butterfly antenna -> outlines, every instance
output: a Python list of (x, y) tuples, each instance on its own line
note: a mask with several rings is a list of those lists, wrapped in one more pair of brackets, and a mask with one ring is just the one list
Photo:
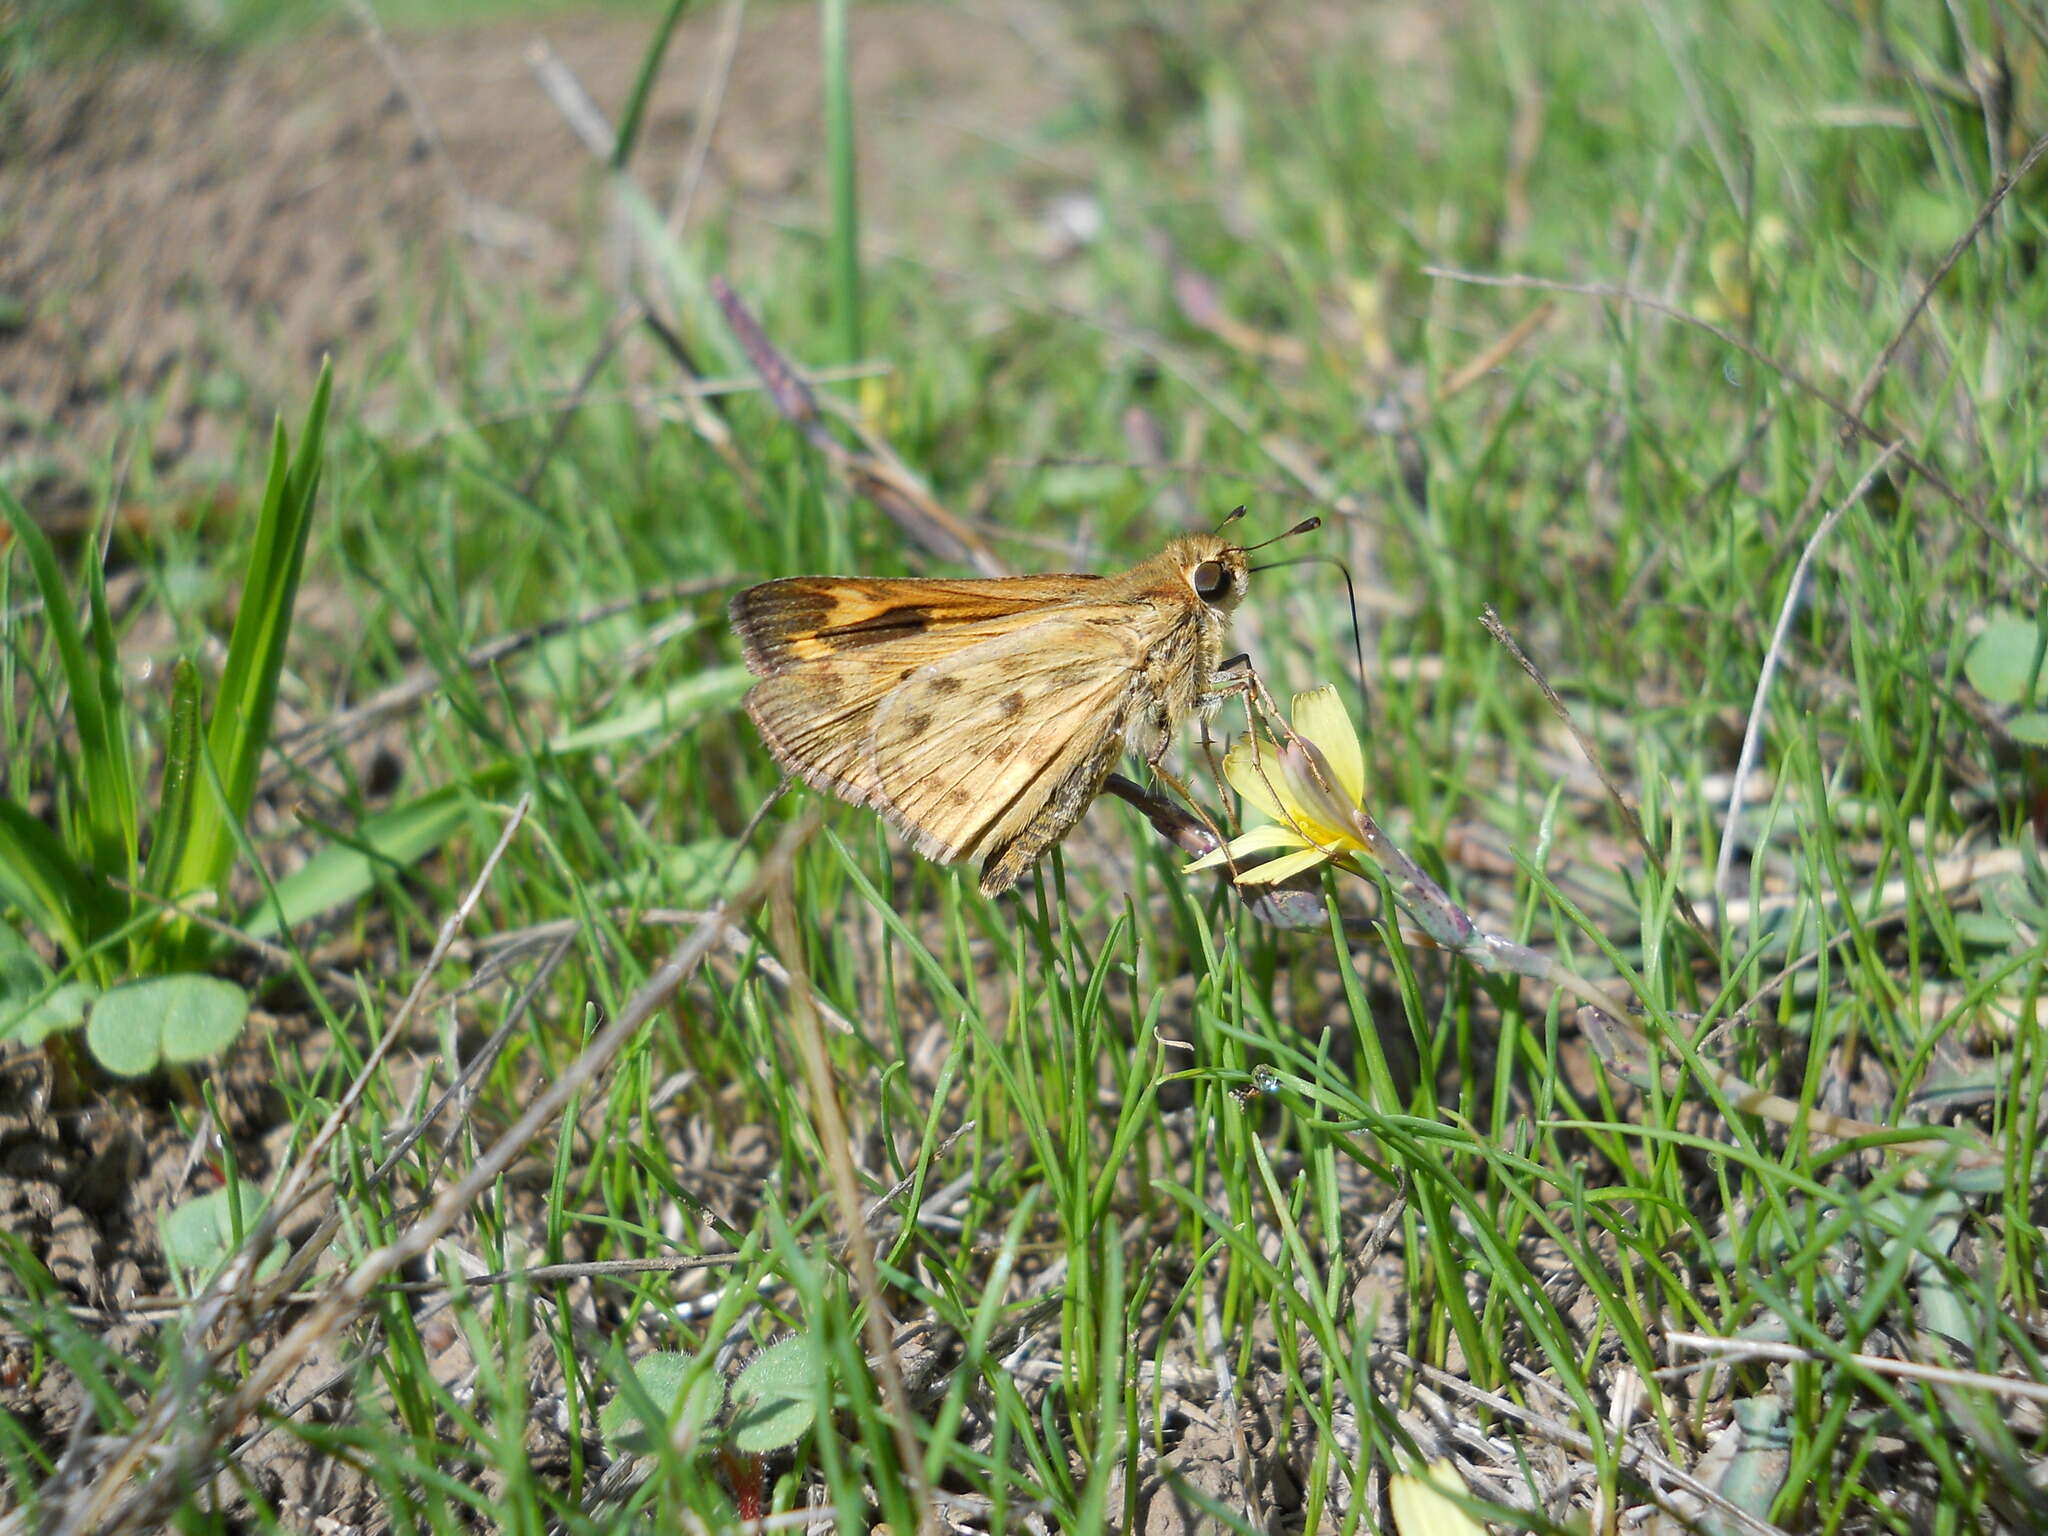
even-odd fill
[[(1322, 554), (1302, 556), (1270, 562), (1249, 568), (1251, 573), (1310, 563), (1328, 564), (1340, 571), (1346, 585), (1362, 714), (1361, 719), (1369, 719), (1371, 710), (1369, 691), (1366, 684), (1361, 629), (1353, 579), (1347, 565), (1335, 555)], [(1301, 532), (1303, 528), (1295, 528), (1288, 533)], [(1311, 525), (1318, 520), (1310, 519)]]
[(1246, 515), (1247, 509), (1244, 505), (1239, 505), (1229, 512), (1218, 526), (1217, 531), (1218, 533)]
[(1283, 532), (1256, 544), (1242, 547), (1243, 552), (1248, 553), (1291, 537), (1313, 531), (1322, 525), (1322, 519), (1318, 516), (1311, 516)]

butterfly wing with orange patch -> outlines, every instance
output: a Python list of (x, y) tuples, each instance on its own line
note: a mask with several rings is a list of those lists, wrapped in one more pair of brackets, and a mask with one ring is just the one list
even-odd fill
[(974, 626), (1017, 615), (1042, 617), (1047, 609), (1085, 596), (1104, 579), (1087, 575), (1048, 575), (1010, 578), (958, 580), (802, 576), (770, 581), (738, 593), (730, 604), (730, 618), (741, 639), (746, 663), (758, 676), (772, 676), (793, 665), (871, 649), (937, 631)]

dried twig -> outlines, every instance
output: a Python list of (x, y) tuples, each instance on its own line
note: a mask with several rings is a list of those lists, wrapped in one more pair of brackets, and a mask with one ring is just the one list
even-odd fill
[(1935, 1365), (1911, 1360), (1853, 1352), (1834, 1354), (1787, 1343), (1682, 1332), (1665, 1333), (1664, 1340), (1675, 1348), (1699, 1351), (1714, 1358), (1670, 1367), (1656, 1373), (1661, 1380), (1693, 1373), (1721, 1360), (1737, 1364), (1755, 1360), (1792, 1364), (1840, 1365), (1896, 1379), (1928, 1382), (1949, 1387), (1982, 1391), (2000, 1397), (2048, 1404), (2048, 1383)]
[(1463, 391), (1501, 365), (1546, 324), (1556, 311), (1556, 306), (1547, 300), (1534, 305), (1504, 333), (1482, 349), (1446, 379), (1431, 402), (1431, 413), (1437, 411)]
[(699, 114), (678, 180), (665, 225), (671, 239), (679, 240), (687, 226), (706, 167), (736, 55), (747, 0), (727, 0), (715, 55), (707, 86), (705, 103)]
[(1715, 945), (1681, 886), (1672, 881), (1659, 851), (1648, 839), (1636, 809), (1609, 774), (1596, 744), (1579, 726), (1563, 700), (1507, 630), (1491, 604), (1486, 605), (1480, 623), (1523, 669), (1575, 740), (1583, 756), (1599, 778), (1609, 798), (1660, 879), (1671, 889), (1679, 914), (1710, 952)]
[(710, 278), (710, 290), (740, 348), (757, 371), (776, 410), (847, 479), (853, 489), (884, 512), (918, 546), (939, 559), (970, 564), (987, 575), (1002, 574), (1002, 565), (979, 534), (944, 508), (888, 448), (870, 437), (862, 449), (849, 448), (828, 428), (819, 399), (804, 378), (773, 345), (755, 317), (722, 276)]
[(1860, 421), (1884, 376), (1931, 299), (1934, 292), (1988, 224), (2013, 189), (2048, 151), (2048, 134), (2037, 140), (2009, 175), (2002, 178), (1985, 200), (1969, 227), (1958, 236), (1924, 284), (1888, 344), (1866, 374), (1849, 404), (1850, 414)]
[(1728, 810), (1722, 830), (1712, 893), (1719, 927), (1726, 933), (1725, 909), (1738, 819), (1759, 746), (1768, 698), (1812, 564), (1822, 542), (1848, 510), (1864, 498), (1901, 445), (1893, 443), (1883, 451), (1845, 498), (1828, 512), (1807, 541), (1787, 587), (1773, 634), (1765, 653), (1732, 780)]
[(568, 65), (544, 39), (536, 38), (526, 48), (525, 58), (537, 81), (589, 153), (601, 161), (610, 162), (616, 143), (615, 130)]
[(589, 391), (622, 340), (644, 316), (644, 307), (636, 301), (623, 305), (608, 327), (566, 400), (560, 404), (550, 435), (541, 452), (519, 484), (517, 493), (520, 500), (530, 500), (544, 472), (559, 451)]

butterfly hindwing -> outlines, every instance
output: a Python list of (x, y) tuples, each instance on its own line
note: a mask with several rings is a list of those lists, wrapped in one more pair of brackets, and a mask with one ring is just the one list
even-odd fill
[(769, 672), (747, 696), (746, 707), (776, 759), (808, 783), (862, 805), (882, 805), (867, 759), (874, 714), (883, 701), (922, 669), (1043, 621), (1043, 610), (1025, 610), (976, 623), (909, 629), (883, 642), (840, 649)]
[(1077, 772), (1090, 782), (1053, 838), (1069, 828), (1121, 751), (1125, 709), (1145, 653), (1131, 627), (1090, 622), (1087, 608), (1076, 608), (921, 667), (888, 694), (875, 711), (864, 768), (877, 804), (909, 834), (926, 856), (945, 861), (989, 857), (1042, 818)]

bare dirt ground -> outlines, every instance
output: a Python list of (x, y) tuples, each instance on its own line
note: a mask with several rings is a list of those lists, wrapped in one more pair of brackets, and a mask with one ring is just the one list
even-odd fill
[[(46, 517), (77, 510), (117, 456), (146, 450), (155, 470), (198, 481), (217, 477), (274, 406), (299, 396), (322, 354), (333, 353), (344, 384), (404, 335), (427, 287), (452, 259), (471, 282), (545, 292), (604, 248), (603, 173), (536, 76), (536, 50), (553, 53), (610, 120), (621, 111), (650, 38), (648, 17), (595, 14), (380, 39), (352, 26), (244, 57), (146, 54), (24, 76), (0, 101), (0, 294), (17, 312), (0, 339), (0, 459), (33, 470), (31, 500)], [(941, 5), (861, 6), (853, 53), (862, 147), (863, 219), (876, 241), (932, 244), (962, 220), (938, 217), (933, 192), (1025, 136), (1055, 97), (1061, 65), (994, 16)], [(820, 66), (813, 7), (759, 8), (742, 26), (692, 207), (698, 213), (737, 199), (764, 226), (820, 224)], [(677, 29), (633, 164), (650, 197), (669, 206), (683, 188), (722, 52), (722, 14), (708, 7)]]

